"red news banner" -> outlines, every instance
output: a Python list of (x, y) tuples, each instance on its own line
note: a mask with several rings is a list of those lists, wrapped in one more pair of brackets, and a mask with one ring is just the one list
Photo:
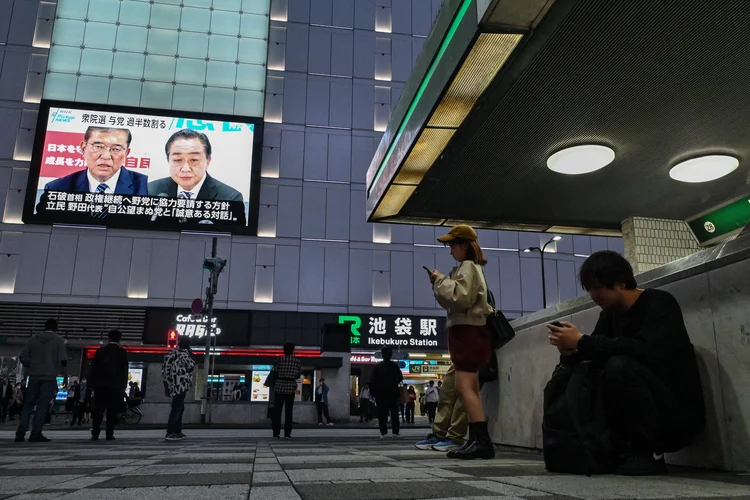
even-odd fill
[[(84, 136), (80, 133), (48, 131), (46, 135), (40, 170), (40, 177), (55, 179), (74, 173), (86, 168), (82, 156), (80, 146), (83, 141)], [(145, 157), (128, 156), (125, 161), (124, 167), (147, 175), (150, 167), (151, 158)]]

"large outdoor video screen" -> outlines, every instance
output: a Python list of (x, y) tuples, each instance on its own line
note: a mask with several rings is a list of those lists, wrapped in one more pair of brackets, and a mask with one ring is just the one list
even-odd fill
[(257, 231), (257, 219), (262, 123), (259, 119), (207, 114), (42, 101), (24, 213), (24, 222), (33, 223), (90, 225), (147, 229), (196, 230), (253, 234)]

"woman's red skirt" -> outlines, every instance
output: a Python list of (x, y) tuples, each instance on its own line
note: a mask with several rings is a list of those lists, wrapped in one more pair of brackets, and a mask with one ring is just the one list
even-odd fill
[(448, 334), (449, 350), (452, 363), (457, 371), (472, 372), (478, 372), (480, 367), (489, 361), (492, 350), (490, 332), (486, 326), (461, 325), (454, 325), (448, 329)]

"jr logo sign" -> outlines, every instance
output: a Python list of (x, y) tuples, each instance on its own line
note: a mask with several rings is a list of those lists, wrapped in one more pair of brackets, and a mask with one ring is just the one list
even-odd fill
[(351, 333), (350, 342), (353, 345), (357, 345), (361, 343), (361, 335), (359, 329), (362, 323), (361, 318), (357, 316), (339, 316), (338, 321), (339, 324), (349, 324)]

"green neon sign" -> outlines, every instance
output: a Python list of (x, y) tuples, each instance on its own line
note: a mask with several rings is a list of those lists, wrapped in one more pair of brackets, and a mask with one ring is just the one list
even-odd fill
[(720, 237), (735, 230), (740, 229), (750, 223), (750, 197), (745, 197), (689, 222), (689, 225), (696, 237), (701, 243)]
[(404, 131), (406, 126), (414, 112), (438, 66), (449, 45), (473, 0), (464, 0), (449, 28), (441, 44), (439, 49), (421, 83), (403, 119), (393, 140), (392, 140), (388, 150), (375, 175), (372, 182), (368, 188), (367, 196), (369, 197), (392, 154), (399, 139)]
[(350, 342), (353, 345), (357, 345), (361, 343), (361, 334), (359, 330), (361, 326), (362, 322), (361, 318), (357, 316), (350, 316), (344, 315), (338, 317), (338, 324), (349, 324), (351, 333)]

